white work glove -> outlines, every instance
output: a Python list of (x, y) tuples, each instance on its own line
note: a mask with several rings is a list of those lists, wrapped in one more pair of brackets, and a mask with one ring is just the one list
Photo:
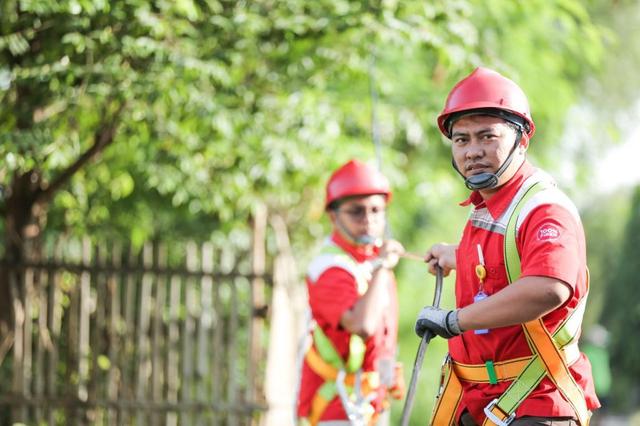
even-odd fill
[(458, 321), (458, 315), (457, 310), (445, 310), (431, 306), (425, 306), (419, 314), (415, 324), (415, 331), (418, 336), (422, 338), (426, 331), (430, 331), (434, 334), (442, 337), (448, 339), (461, 334), (462, 330), (460, 328)]

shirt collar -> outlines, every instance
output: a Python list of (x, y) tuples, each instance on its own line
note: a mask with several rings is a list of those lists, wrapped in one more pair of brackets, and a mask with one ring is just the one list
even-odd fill
[(472, 204), (477, 208), (481, 208), (486, 207), (493, 218), (497, 220), (509, 205), (524, 181), (535, 172), (535, 168), (527, 161), (525, 161), (510, 180), (503, 185), (494, 193), (492, 197), (487, 200), (483, 199), (479, 191), (473, 191), (467, 199), (459, 204), (462, 206), (468, 206)]
[(335, 229), (331, 236), (331, 240), (338, 246), (350, 255), (358, 262), (362, 262), (373, 257), (377, 257), (380, 249), (372, 245), (357, 245), (349, 242)]

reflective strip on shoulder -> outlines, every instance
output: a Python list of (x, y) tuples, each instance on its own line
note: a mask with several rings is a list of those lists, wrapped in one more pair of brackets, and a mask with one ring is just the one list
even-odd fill
[(517, 249), (516, 238), (517, 234), (516, 227), (516, 222), (522, 207), (526, 204), (528, 200), (544, 189), (545, 182), (536, 182), (527, 187), (526, 191), (519, 193), (520, 198), (515, 200), (509, 208), (509, 213), (504, 240), (503, 254), (504, 254), (505, 267), (509, 283), (514, 282), (520, 276), (521, 268), (520, 256)]
[(516, 223), (516, 230), (519, 230), (520, 226), (531, 212), (538, 207), (542, 205), (547, 205), (551, 204), (560, 206), (570, 212), (577, 223), (582, 223), (577, 208), (567, 195), (558, 188), (554, 186), (547, 186), (533, 197), (529, 201), (523, 205)]
[(322, 274), (327, 270), (331, 268), (336, 267), (343, 269), (356, 278), (359, 274), (357, 264), (345, 254), (321, 254), (314, 259), (309, 266), (307, 274), (311, 282), (315, 283)]
[(328, 269), (333, 267), (337, 267), (345, 270), (353, 276), (357, 278), (360, 274), (358, 264), (351, 257), (333, 242), (331, 240), (327, 239), (324, 244), (319, 255), (313, 259), (308, 268), (307, 275), (311, 282), (315, 283), (322, 274)]

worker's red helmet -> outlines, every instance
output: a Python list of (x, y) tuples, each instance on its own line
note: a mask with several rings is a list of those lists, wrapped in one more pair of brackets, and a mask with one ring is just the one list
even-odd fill
[(342, 166), (333, 173), (328, 182), (326, 188), (326, 197), (325, 208), (329, 208), (335, 201), (346, 197), (364, 195), (382, 194), (386, 197), (387, 203), (390, 199), (392, 194), (388, 179), (379, 171), (374, 167), (366, 163), (355, 160), (351, 160)]
[(446, 101), (444, 109), (436, 119), (440, 130), (446, 137), (451, 138), (451, 126), (455, 121), (463, 116), (477, 114), (497, 116), (518, 125), (530, 139), (535, 131), (535, 126), (531, 116), (528, 100), (521, 88), (511, 80), (490, 69), (479, 67), (468, 76), (459, 82), (451, 91)]

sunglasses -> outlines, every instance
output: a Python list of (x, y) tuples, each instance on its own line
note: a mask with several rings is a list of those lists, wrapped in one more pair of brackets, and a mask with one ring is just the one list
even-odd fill
[(355, 206), (355, 207), (340, 209), (336, 210), (346, 214), (356, 221), (363, 221), (368, 214), (377, 219), (385, 214), (385, 208), (376, 206), (369, 208), (362, 206)]

